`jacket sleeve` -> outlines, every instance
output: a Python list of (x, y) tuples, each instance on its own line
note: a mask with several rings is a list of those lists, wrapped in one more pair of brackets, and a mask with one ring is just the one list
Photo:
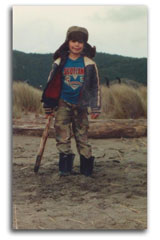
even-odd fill
[(91, 96), (90, 101), (91, 111), (95, 113), (100, 113), (101, 111), (101, 96), (100, 85), (100, 81), (98, 71), (96, 64), (97, 63), (93, 64), (93, 67), (91, 79), (91, 91), (90, 98)]
[(43, 107), (45, 111), (46, 114), (48, 114), (52, 112), (53, 112), (53, 108), (50, 107), (50, 103), (49, 105), (48, 103), (44, 101), (45, 92), (47, 89), (49, 85), (49, 83), (53, 78), (55, 75), (57, 71), (57, 67), (60, 63), (61, 58), (60, 60), (60, 58), (58, 59), (57, 60), (53, 62), (52, 67), (47, 80), (47, 83), (42, 95), (42, 100), (40, 101), (44, 102)]
[(60, 61), (60, 59), (57, 59), (57, 60), (53, 62), (51, 70), (49, 74), (47, 82), (49, 82), (53, 77), (57, 69), (57, 65), (59, 65)]

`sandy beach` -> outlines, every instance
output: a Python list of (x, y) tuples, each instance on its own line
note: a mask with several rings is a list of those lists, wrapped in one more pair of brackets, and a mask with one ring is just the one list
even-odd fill
[(40, 137), (32, 136), (13, 135), (13, 142), (12, 184), (12, 215), (13, 219), (12, 228), (23, 230), (82, 230), (107, 230), (114, 229), (112, 230), (147, 229), (147, 141), (146, 137), (135, 138), (103, 139), (89, 139), (92, 145), (95, 162), (93, 177), (86, 177), (79, 174), (79, 158), (74, 139), (72, 139), (72, 147), (73, 151), (76, 155), (74, 163), (74, 169), (78, 174), (65, 177), (59, 177), (58, 170), (58, 155), (54, 138), (48, 138), (44, 154), (38, 174), (35, 174), (33, 170), (40, 141)]

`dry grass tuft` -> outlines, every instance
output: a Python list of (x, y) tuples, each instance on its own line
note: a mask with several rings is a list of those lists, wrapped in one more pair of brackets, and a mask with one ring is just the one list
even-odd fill
[(134, 88), (130, 86), (128, 86), (124, 84), (117, 84), (113, 85), (109, 88), (102, 86), (101, 90), (102, 92), (102, 112), (101, 117), (104, 118), (109, 118), (124, 119), (129, 118), (133, 119), (138, 118), (146, 118), (147, 114), (147, 91), (146, 87), (141, 87), (137, 89)]
[(43, 110), (41, 102), (40, 103), (42, 93), (41, 91), (25, 83), (19, 82), (14, 82), (13, 85), (13, 116), (14, 118), (18, 118), (22, 116), (22, 112), (26, 113), (31, 112), (39, 113), (43, 113)]

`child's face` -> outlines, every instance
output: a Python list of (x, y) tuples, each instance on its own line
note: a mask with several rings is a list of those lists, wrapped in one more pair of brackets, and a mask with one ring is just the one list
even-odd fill
[(74, 40), (70, 40), (69, 43), (69, 49), (72, 54), (76, 55), (80, 55), (83, 50), (84, 46), (84, 43), (81, 41)]

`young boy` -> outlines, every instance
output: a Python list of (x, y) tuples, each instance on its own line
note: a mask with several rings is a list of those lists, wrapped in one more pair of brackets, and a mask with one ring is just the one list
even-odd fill
[(91, 118), (93, 119), (98, 117), (100, 112), (100, 105), (101, 101), (100, 96), (100, 86), (98, 73), (96, 65), (92, 59), (95, 55), (95, 47), (92, 47), (87, 43), (88, 39), (88, 32), (86, 28), (75, 26), (68, 28), (66, 40), (54, 54), (54, 62), (48, 78), (48, 82), (42, 96), (42, 103), (43, 101), (46, 114), (52, 114), (52, 110), (56, 108), (55, 115), (55, 124), (54, 124), (56, 136), (57, 148), (59, 152), (59, 173), (64, 176), (71, 174), (73, 165), (74, 155), (71, 149), (71, 125), (76, 142), (77, 149), (80, 156), (80, 173), (86, 176), (91, 176), (93, 171), (94, 159), (92, 155), (91, 147), (88, 141), (88, 107), (91, 107)]

